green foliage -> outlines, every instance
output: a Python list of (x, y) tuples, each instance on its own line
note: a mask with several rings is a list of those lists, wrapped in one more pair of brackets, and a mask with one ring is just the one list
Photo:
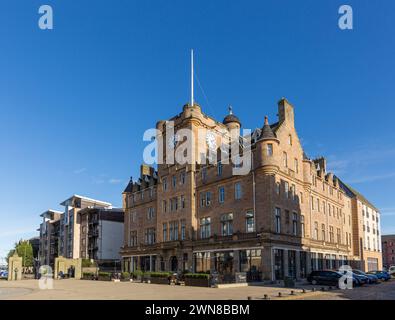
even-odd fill
[(203, 279), (207, 279), (207, 281), (210, 277), (210, 275), (209, 274), (199, 273), (187, 273), (183, 276), (186, 278)]
[(90, 278), (94, 276), (94, 273), (90, 272), (84, 272), (83, 275), (83, 277), (88, 278)]
[(164, 272), (151, 272), (147, 274), (151, 277), (160, 278), (168, 278), (171, 274), (172, 273)]
[(34, 258), (33, 257), (33, 249), (31, 243), (27, 240), (22, 240), (22, 239), (17, 243), (15, 243), (15, 245), (14, 249), (10, 250), (7, 256), (7, 262), (10, 257), (14, 255), (15, 251), (16, 251), (19, 257), (22, 257), (22, 266), (27, 267), (32, 267), (33, 265)]
[(129, 279), (130, 277), (130, 273), (128, 272), (122, 272), (121, 274), (121, 278), (124, 279)]
[(140, 270), (135, 270), (137, 271), (132, 272), (132, 274), (134, 277), (143, 276), (144, 274), (144, 272)]
[(92, 263), (90, 259), (82, 259), (82, 266), (83, 268), (96, 267), (95, 263), (93, 261)]
[(99, 271), (98, 276), (104, 278), (109, 278), (111, 277), (111, 273), (109, 272), (100, 272)]

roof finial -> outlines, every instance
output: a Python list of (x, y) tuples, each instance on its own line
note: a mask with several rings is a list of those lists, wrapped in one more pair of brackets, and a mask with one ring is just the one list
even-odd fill
[(233, 113), (233, 107), (230, 105), (229, 104), (228, 111), (229, 109), (229, 114), (232, 115)]
[(268, 116), (265, 116), (264, 121), (264, 125), (269, 125), (268, 118)]

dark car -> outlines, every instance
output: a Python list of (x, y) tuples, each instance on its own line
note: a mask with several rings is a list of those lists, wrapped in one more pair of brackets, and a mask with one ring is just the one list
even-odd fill
[(377, 270), (373, 271), (370, 271), (366, 273), (369, 275), (374, 275), (380, 280), (387, 281), (391, 279), (391, 278), (390, 274), (386, 271), (382, 271)]
[(353, 268), (353, 272), (359, 276), (366, 276), (368, 279), (368, 283), (371, 284), (375, 284), (379, 283), (379, 280), (377, 276), (372, 274), (368, 274), (360, 270), (354, 269)]
[[(316, 285), (316, 284), (334, 286), (339, 286), (339, 280), (342, 276), (342, 274), (336, 271), (326, 270), (323, 270), (319, 271), (315, 271), (311, 272), (307, 279), (311, 284)], [(353, 286), (357, 286), (359, 284), (358, 280), (353, 277)]]

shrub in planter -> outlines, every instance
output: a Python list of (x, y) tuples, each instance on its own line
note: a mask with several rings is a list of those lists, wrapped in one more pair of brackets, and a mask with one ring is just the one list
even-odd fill
[(111, 281), (111, 273), (107, 272), (99, 272), (98, 276), (98, 280), (103, 281)]
[(121, 275), (121, 281), (129, 281), (131, 277), (130, 273), (128, 272), (122, 272)]
[(95, 276), (92, 272), (84, 272), (82, 278), (84, 280), (94, 280)]
[(164, 272), (153, 272), (149, 274), (150, 276), (150, 282), (156, 284), (169, 284), (169, 281), (170, 273)]
[(190, 286), (210, 287), (210, 276), (209, 274), (197, 273), (188, 273), (184, 275), (185, 283), (185, 285)]
[(143, 281), (143, 279), (144, 273), (140, 270), (138, 270), (133, 272), (132, 271), (131, 276), (132, 278), (137, 281)]

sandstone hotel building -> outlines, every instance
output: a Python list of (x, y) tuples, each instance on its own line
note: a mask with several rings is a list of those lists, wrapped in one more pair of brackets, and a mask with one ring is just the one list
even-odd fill
[[(294, 108), (285, 98), (278, 102), (278, 121), (270, 124), (267, 118), (262, 118), (259, 129), (255, 129), (251, 135), (252, 169), (247, 175), (233, 175), (233, 164), (224, 164), (220, 161), (210, 164), (158, 164), (157, 169), (141, 165), (141, 176), (135, 181), (131, 179), (123, 194), (123, 204), (125, 212), (124, 242), (121, 251), (124, 271), (178, 271), (218, 273), (220, 281), (233, 282), (237, 272), (246, 272), (248, 281), (271, 280), (281, 280), (285, 277), (304, 278), (314, 269), (336, 269), (347, 263), (364, 270), (381, 268), (380, 213), (370, 202), (332, 173), (327, 171), (325, 158), (311, 159), (304, 152), (295, 128)], [(203, 127), (217, 133), (241, 128), (241, 121), (232, 112), (219, 122), (203, 113), (199, 105), (186, 104), (182, 112), (169, 120), (174, 121), (175, 135), (180, 128), (188, 128), (195, 133)], [(166, 137), (166, 121), (158, 121), (156, 128), (161, 132), (157, 138), (168, 142), (173, 137)], [(202, 142), (210, 149), (210, 138)]]

